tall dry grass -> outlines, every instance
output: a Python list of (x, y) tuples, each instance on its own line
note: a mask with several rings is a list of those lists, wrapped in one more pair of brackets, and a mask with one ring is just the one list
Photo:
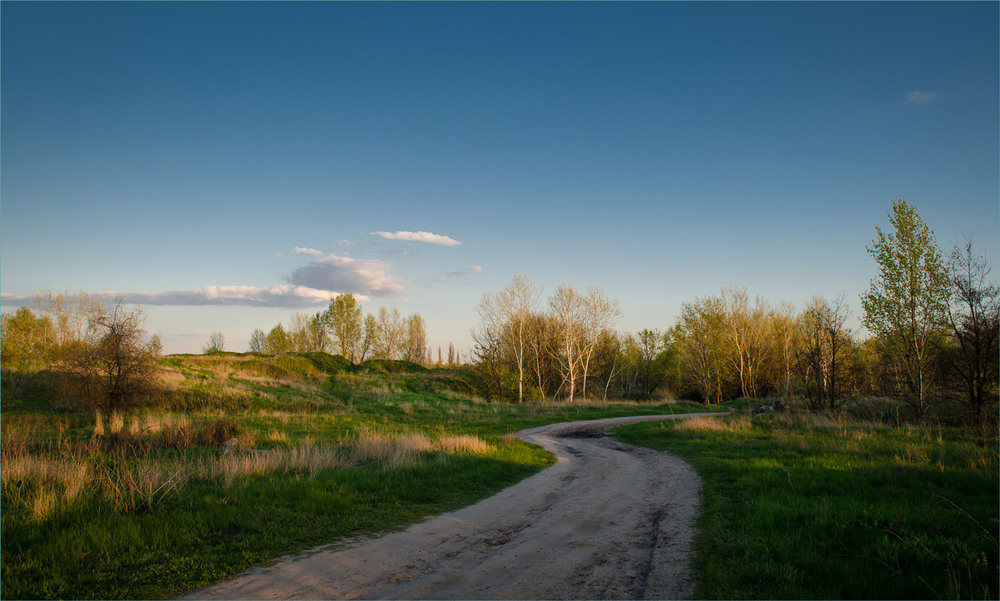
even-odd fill
[(352, 457), (361, 463), (374, 462), (393, 467), (404, 466), (412, 463), (422, 454), (433, 450), (433, 445), (427, 437), (417, 432), (407, 432), (397, 434), (382, 432), (369, 428), (362, 428), (359, 432), (353, 447)]
[(699, 416), (678, 420), (674, 424), (674, 429), (679, 432), (698, 431), (710, 431), (714, 432), (731, 431), (742, 431), (749, 430), (752, 426), (752, 419), (750, 415), (745, 413), (721, 416)]
[[(266, 450), (251, 449), (253, 436), (240, 440), (240, 444), (219, 446), (219, 441), (233, 433), (223, 420), (211, 421), (197, 430), (185, 416), (146, 414), (126, 421), (96, 414), (93, 438), (67, 446), (39, 446), (32, 441), (32, 429), (4, 425), (0, 479), (7, 508), (24, 508), (34, 519), (42, 520), (82, 498), (95, 498), (118, 511), (154, 508), (166, 498), (179, 493), (192, 482), (212, 482), (226, 489), (247, 478), (298, 473), (314, 477), (326, 470), (376, 464), (389, 468), (410, 467), (428, 453), (481, 454), (491, 451), (491, 445), (474, 436), (445, 436), (434, 442), (419, 432), (388, 432), (369, 427), (361, 429), (355, 438), (322, 445), (307, 438), (303, 443)], [(155, 448), (190, 449), (209, 440), (218, 453), (164, 454)], [(275, 428), (265, 437), (272, 442), (285, 442), (288, 438)]]

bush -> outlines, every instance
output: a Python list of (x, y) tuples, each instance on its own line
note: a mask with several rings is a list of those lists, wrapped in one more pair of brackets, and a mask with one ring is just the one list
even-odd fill
[(242, 433), (241, 428), (232, 421), (227, 419), (218, 419), (207, 423), (198, 433), (197, 438), (197, 444), (207, 446), (221, 446), (230, 439), (239, 438)]

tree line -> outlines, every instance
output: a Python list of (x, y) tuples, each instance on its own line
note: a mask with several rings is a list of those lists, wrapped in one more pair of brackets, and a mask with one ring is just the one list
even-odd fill
[(55, 367), (53, 374), (64, 392), (101, 410), (107, 415), (119, 413), (144, 402), (155, 392), (158, 361), (162, 352), (162, 345), (157, 335), (149, 336), (143, 328), (145, 314), (141, 308), (127, 309), (122, 302), (83, 293), (76, 295), (46, 292), (35, 297), (34, 310), (23, 307), (14, 312), (0, 315), (0, 363), (5, 369), (13, 367), (38, 369)]
[(474, 331), (474, 364), (486, 398), (519, 401), (553, 398), (648, 398), (659, 391), (711, 404), (740, 397), (801, 397), (814, 409), (838, 410), (848, 399), (864, 396), (893, 397), (909, 403), (917, 420), (923, 422), (928, 409), (943, 398), (965, 402), (974, 423), (980, 423), (985, 411), (997, 404), (1000, 318), (1000, 296), (987, 259), (975, 253), (971, 240), (954, 247), (946, 260), (915, 208), (902, 199), (896, 199), (889, 216), (892, 232), (876, 227), (876, 238), (868, 249), (879, 271), (861, 298), (862, 321), (872, 336), (863, 339), (847, 325), (852, 315), (846, 295), (830, 299), (816, 295), (800, 309), (784, 302), (775, 305), (741, 287), (723, 288), (719, 294), (684, 302), (674, 326), (664, 331), (645, 329), (635, 334), (618, 332), (613, 326), (621, 314), (618, 302), (594, 286), (583, 292), (561, 283), (543, 305), (542, 287), (525, 274), (516, 275), (501, 291), (485, 293), (477, 308), (480, 323)]
[[(359, 363), (371, 359), (403, 360), (423, 365), (434, 364), (427, 342), (426, 323), (419, 313), (403, 317), (398, 309), (382, 307), (375, 313), (364, 314), (353, 295), (341, 294), (331, 299), (327, 309), (312, 315), (295, 313), (287, 327), (280, 323), (266, 333), (260, 329), (254, 329), (249, 340), (249, 350), (256, 353), (277, 354), (292, 352), (329, 352), (342, 355), (353, 363)], [(459, 362), (454, 347), (450, 344), (447, 364), (453, 365)], [(443, 364), (440, 348), (437, 363)]]
[[(954, 246), (947, 260), (915, 208), (901, 198), (892, 202), (889, 232), (878, 228), (869, 250), (878, 270), (861, 299), (862, 321), (872, 336), (863, 339), (847, 325), (852, 312), (845, 296), (828, 299), (816, 295), (800, 310), (787, 303), (773, 304), (741, 287), (723, 288), (719, 294), (685, 302), (673, 327), (628, 333), (615, 330), (621, 306), (596, 285), (582, 291), (563, 283), (542, 303), (542, 287), (525, 274), (515, 275), (501, 291), (485, 293), (477, 306), (478, 325), (474, 330), (473, 369), (486, 399), (517, 401), (590, 398), (648, 399), (660, 392), (712, 404), (736, 397), (801, 397), (814, 409), (838, 410), (848, 399), (864, 396), (894, 397), (909, 403), (917, 420), (923, 422), (929, 408), (944, 398), (964, 402), (977, 425), (997, 402), (1000, 349), (1000, 293), (987, 259), (975, 252), (971, 241)], [(79, 393), (110, 414), (137, 402), (150, 389), (162, 344), (143, 330), (144, 312), (100, 297), (49, 293), (36, 296), (33, 310), (25, 308), (0, 316), (0, 363), (5, 367), (56, 367), (78, 386)], [(295, 314), (287, 327), (280, 323), (268, 332), (253, 330), (249, 350), (260, 353), (333, 352), (356, 363), (375, 358), (433, 364), (421, 315), (402, 316), (396, 307), (365, 315), (352, 294), (333, 297), (327, 309), (313, 315)], [(220, 333), (213, 333), (203, 351), (222, 351), (226, 342)], [(447, 364), (460, 362), (450, 344)], [(437, 364), (445, 363), (439, 348)]]

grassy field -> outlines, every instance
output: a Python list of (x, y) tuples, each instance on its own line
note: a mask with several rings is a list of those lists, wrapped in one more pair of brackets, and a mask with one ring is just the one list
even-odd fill
[(697, 594), (700, 598), (739, 599), (893, 599), (998, 598), (998, 513), (1000, 506), (997, 435), (949, 427), (907, 427), (873, 421), (796, 412), (751, 417), (743, 412), (729, 416), (670, 422), (649, 422), (617, 429), (620, 440), (674, 453), (694, 465), (704, 481), (703, 504), (693, 562), (699, 577)]
[(165, 392), (152, 407), (117, 420), (75, 408), (60, 392), (53, 374), (4, 371), (0, 420), (2, 431), (1, 597), (6, 598), (150, 598), (172, 596), (227, 577), (272, 558), (350, 537), (395, 529), (432, 514), (459, 508), (498, 491), (551, 464), (553, 457), (538, 448), (503, 436), (513, 431), (555, 421), (697, 410), (697, 406), (657, 403), (508, 404), (477, 400), (470, 374), (463, 370), (430, 370), (399, 362), (371, 362), (354, 367), (340, 357), (312, 354), (271, 357), (224, 353), (215, 355), (169, 356), (162, 361)]

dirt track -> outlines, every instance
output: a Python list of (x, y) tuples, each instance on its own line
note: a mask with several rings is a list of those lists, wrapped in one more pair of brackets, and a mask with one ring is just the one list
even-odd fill
[(690, 598), (694, 590), (686, 560), (702, 484), (692, 468), (673, 456), (615, 442), (604, 435), (616, 425), (672, 416), (647, 416), (554, 424), (517, 433), (522, 439), (541, 445), (558, 457), (557, 464), (475, 505), (416, 524), (402, 532), (325, 547), (303, 555), (287, 557), (243, 573), (232, 580), (196, 591), (185, 598), (200, 599), (597, 599)]

